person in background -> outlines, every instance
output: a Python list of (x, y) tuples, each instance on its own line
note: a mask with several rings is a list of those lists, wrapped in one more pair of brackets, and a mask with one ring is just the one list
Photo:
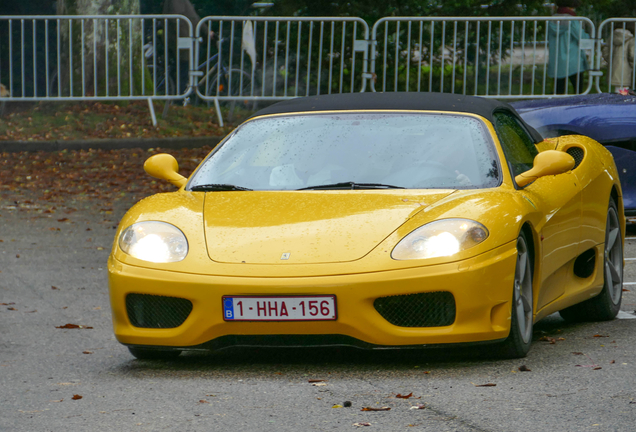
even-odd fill
[(610, 66), (610, 84), (615, 87), (615, 92), (624, 94), (629, 93), (630, 88), (634, 89), (633, 75), (634, 61), (636, 54), (635, 38), (632, 33), (626, 28), (617, 28), (602, 49), (602, 54), (604, 59)]
[[(549, 55), (547, 76), (556, 80), (556, 94), (567, 94), (568, 79), (572, 84), (574, 88), (574, 94), (581, 94), (584, 90), (584, 79), (583, 72), (589, 69), (588, 59), (585, 53), (580, 47), (580, 40), (589, 39), (589, 35), (583, 29), (580, 21), (559, 20), (548, 22), (548, 33)], [(558, 0), (556, 13), (552, 16), (560, 16), (565, 17), (576, 16), (576, 9), (580, 4), (579, 0)]]

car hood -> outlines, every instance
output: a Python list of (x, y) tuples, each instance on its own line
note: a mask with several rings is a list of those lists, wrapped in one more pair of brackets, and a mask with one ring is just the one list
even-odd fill
[(305, 264), (347, 262), (362, 258), (399, 227), (422, 210), (454, 192), (453, 190), (413, 191), (357, 191), (298, 191), (278, 192), (270, 191), (206, 193), (204, 208), (204, 222), (205, 236), (209, 257), (216, 262), (227, 263), (271, 264)]

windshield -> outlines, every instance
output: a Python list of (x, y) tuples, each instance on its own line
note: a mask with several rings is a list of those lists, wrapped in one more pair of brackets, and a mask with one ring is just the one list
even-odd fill
[(492, 187), (500, 184), (499, 168), (490, 134), (481, 120), (467, 115), (415, 113), (367, 113), (305, 114), (272, 117), (253, 120), (238, 128), (219, 149), (212, 153), (197, 171), (188, 185), (189, 190), (267, 190), (397, 188), (446, 188), (459, 189)]

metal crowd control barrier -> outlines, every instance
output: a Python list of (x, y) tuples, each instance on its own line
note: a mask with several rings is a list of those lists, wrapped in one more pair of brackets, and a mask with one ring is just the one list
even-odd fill
[[(416, 18), (392, 17), (380, 19), (372, 28), (372, 39), (376, 45), (371, 54), (371, 72), (376, 75), (371, 87), (375, 91), (428, 91), (457, 93), (500, 98), (529, 98), (562, 96), (589, 92), (592, 87), (592, 78), (595, 74), (591, 73), (583, 91), (571, 90), (566, 86), (564, 94), (557, 94), (558, 79), (579, 72), (577, 62), (593, 66), (595, 27), (590, 19), (577, 17), (473, 17), (469, 18), (429, 17)], [(570, 62), (557, 66), (550, 59), (551, 55), (564, 55), (570, 58)], [(579, 49), (573, 48), (566, 42), (574, 39)], [(568, 51), (559, 53), (559, 49)]]
[(596, 91), (601, 92), (612, 92), (618, 89), (625, 88), (636, 89), (636, 45), (635, 41), (636, 31), (636, 18), (612, 18), (602, 22), (598, 29), (599, 38), (603, 42), (596, 45), (596, 68), (599, 70), (603, 69), (607, 71), (601, 83), (601, 76), (596, 83)]
[[(602, 22), (597, 33), (593, 23), (585, 17), (391, 17), (378, 20), (371, 31), (361, 18), (315, 17), (205, 17), (194, 30), (191, 22), (183, 15), (97, 15), (93, 16), (0, 16), (0, 102), (17, 101), (147, 100), (155, 124), (153, 101), (183, 99), (194, 94), (202, 100), (214, 102), (222, 126), (219, 102), (252, 103), (323, 94), (371, 91), (426, 91), (458, 93), (503, 99), (555, 97), (589, 93), (592, 89), (610, 92), (616, 87), (636, 87), (635, 48), (632, 37), (636, 18), (613, 18)], [(551, 57), (567, 57), (557, 66)]]
[(156, 122), (152, 100), (182, 99), (193, 91), (188, 72), (194, 56), (193, 26), (187, 18), (181, 15), (96, 15), (87, 16), (0, 16), (0, 81), (3, 85), (0, 92), (0, 101), (33, 101), (148, 100), (154, 125)]
[(323, 94), (360, 92), (365, 90), (368, 62), (369, 27), (361, 18), (313, 17), (218, 17), (203, 18), (197, 26), (196, 34), (200, 41), (196, 56), (199, 61), (194, 72), (198, 77), (197, 94), (202, 100), (225, 100), (246, 102), (261, 100), (283, 100), (297, 97)]

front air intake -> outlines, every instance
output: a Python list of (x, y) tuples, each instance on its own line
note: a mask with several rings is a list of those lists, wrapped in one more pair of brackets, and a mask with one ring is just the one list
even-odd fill
[(454, 323), (456, 314), (456, 306), (454, 296), (449, 292), (430, 292), (414, 294), (393, 296), (377, 298), (374, 302), (374, 306), (381, 316), (389, 322), (394, 325), (402, 327), (438, 327), (450, 325)]
[(174, 328), (180, 326), (186, 319), (192, 310), (192, 304), (189, 300), (180, 298), (141, 294), (129, 294), (126, 298), (126, 308), (129, 319), (133, 326), (143, 328)]

